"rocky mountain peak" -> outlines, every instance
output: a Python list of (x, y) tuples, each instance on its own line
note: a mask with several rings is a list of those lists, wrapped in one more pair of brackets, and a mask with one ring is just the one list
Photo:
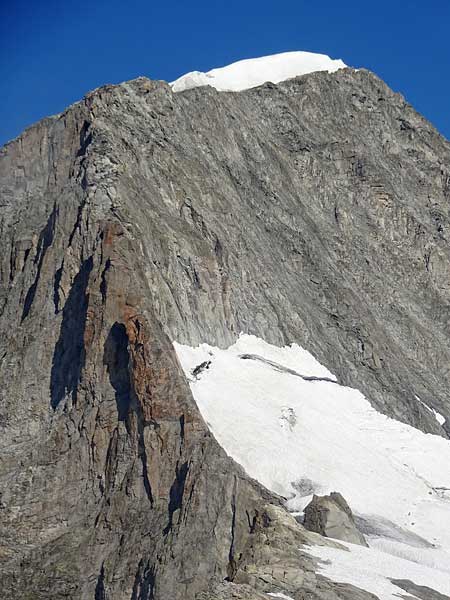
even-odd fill
[[(304, 549), (317, 543), (331, 554), (342, 546), (305, 530), (285, 508), (286, 499), (250, 477), (219, 445), (200, 411), (172, 342), (193, 346), (207, 343), (223, 349), (234, 343), (242, 331), (275, 346), (297, 344), (337, 379), (326, 384), (359, 389), (378, 413), (447, 441), (449, 433), (449, 259), (450, 146), (427, 121), (373, 74), (326, 61), (326, 69), (277, 82), (269, 82), (229, 95), (211, 87), (195, 87), (178, 94), (171, 85), (142, 78), (96, 90), (61, 114), (36, 124), (0, 150), (0, 480), (2, 523), (1, 572), (3, 594), (8, 598), (155, 599), (264, 598), (270, 593), (321, 600), (374, 598), (362, 585), (337, 583), (320, 571), (320, 560)], [(287, 435), (295, 423), (287, 406), (279, 425)], [(282, 368), (301, 373), (296, 364), (284, 365), (274, 358), (265, 368)], [(446, 511), (445, 481), (434, 487)], [(213, 75), (220, 82), (228, 71)]]

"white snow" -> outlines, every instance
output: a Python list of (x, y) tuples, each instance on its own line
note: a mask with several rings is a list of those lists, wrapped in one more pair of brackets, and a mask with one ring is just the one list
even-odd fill
[(420, 396), (415, 395), (416, 399), (430, 412), (433, 413), (434, 416), (437, 421), (441, 426), (445, 424), (446, 420), (446, 418), (441, 414), (434, 409), (429, 406), (418, 397)]
[(399, 542), (391, 539), (387, 539), (380, 537), (367, 536), (366, 538), (371, 548), (378, 550), (390, 555), (415, 563), (426, 566), (432, 569), (436, 569), (446, 572), (450, 574), (450, 550), (436, 547), (430, 547), (426, 548), (413, 546), (409, 544)]
[(389, 579), (404, 579), (412, 581), (417, 585), (427, 586), (443, 594), (450, 594), (450, 567), (444, 571), (427, 567), (392, 555), (373, 548), (367, 548), (347, 543), (339, 542), (350, 551), (345, 551), (325, 546), (316, 546), (308, 548), (307, 553), (328, 562), (321, 563), (319, 572), (333, 581), (352, 584), (360, 588), (373, 593), (381, 600), (398, 600), (400, 594), (407, 595), (402, 589), (392, 583)]
[[(281, 371), (284, 366), (302, 375), (335, 378), (308, 353), (297, 345), (284, 348), (272, 346), (253, 336), (242, 335), (236, 343), (225, 350), (205, 345), (193, 348), (175, 343), (177, 354), (190, 382), (191, 389), (202, 414), (220, 444), (253, 477), (270, 489), (286, 497), (289, 510), (301, 512), (311, 498), (313, 492), (321, 494), (340, 491), (354, 511), (372, 524), (383, 523), (385, 527), (368, 539), (373, 555), (366, 549), (363, 561), (381, 561), (377, 577), (411, 578), (415, 583), (433, 587), (432, 572), (436, 571), (436, 582), (444, 570), (449, 581), (450, 531), (450, 442), (438, 436), (427, 434), (378, 413), (358, 390), (325, 381), (306, 381), (294, 374)], [(358, 562), (363, 549), (352, 548), (352, 552), (339, 551), (330, 558), (343, 573), (352, 560)], [(212, 361), (208, 367), (194, 377), (191, 370), (204, 361)], [(397, 565), (395, 573), (384, 569), (388, 562)], [(423, 576), (421, 580), (413, 572), (414, 568), (421, 570)], [(252, 354), (254, 359), (241, 359), (241, 354)], [(396, 525), (391, 536), (389, 521)], [(263, 359), (269, 360), (277, 365), (264, 363)]]
[(293, 51), (257, 58), (242, 60), (220, 68), (213, 69), (207, 72), (194, 71), (186, 74), (171, 83), (173, 91), (177, 92), (196, 87), (208, 85), (213, 87), (220, 91), (239, 91), (255, 87), (267, 82), (277, 83), (294, 77), (317, 71), (324, 71), (333, 72), (346, 67), (345, 63), (339, 59), (332, 59), (326, 55), (301, 51)]

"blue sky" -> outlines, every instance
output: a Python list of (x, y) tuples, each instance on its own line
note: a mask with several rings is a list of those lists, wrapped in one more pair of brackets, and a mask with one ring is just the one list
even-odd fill
[(190, 70), (206, 70), (241, 59), (290, 50), (304, 50), (320, 52), (342, 59), (350, 66), (363, 66), (376, 72), (396, 91), (400, 92), (446, 136), (450, 139), (450, 34), (450, 0), (409, 1), (405, 0), (378, 1), (284, 0), (171, 1), (129, 0), (0, 0), (0, 144), (16, 136), (27, 126), (47, 115), (57, 113), (95, 87), (108, 83), (115, 83), (141, 75), (169, 81)]

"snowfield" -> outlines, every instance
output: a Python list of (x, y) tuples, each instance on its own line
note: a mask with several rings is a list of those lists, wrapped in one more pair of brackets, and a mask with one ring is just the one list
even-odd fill
[(217, 68), (207, 72), (194, 71), (186, 74), (171, 83), (173, 91), (178, 92), (201, 86), (209, 85), (220, 91), (239, 91), (252, 88), (267, 82), (277, 83), (284, 80), (316, 71), (324, 71), (333, 72), (346, 67), (345, 63), (339, 59), (335, 60), (322, 54), (299, 51), (282, 53), (253, 59), (242, 60), (221, 68)]
[(360, 529), (365, 533), (370, 549), (346, 544), (350, 551), (318, 547), (309, 549), (311, 553), (331, 562), (323, 565), (323, 573), (331, 579), (355, 584), (378, 595), (380, 599), (394, 600), (393, 592), (405, 594), (388, 579), (410, 579), (418, 585), (427, 585), (444, 594), (450, 594), (450, 441), (428, 434), (378, 413), (358, 390), (339, 385), (335, 377), (305, 350), (294, 344), (289, 347), (277, 348), (253, 336), (241, 335), (236, 343), (225, 350), (203, 344), (196, 348), (174, 343), (175, 348), (201, 413), (220, 444), (249, 474), (270, 489), (284, 496), (289, 510), (300, 514), (311, 499), (313, 493), (326, 494), (335, 491), (342, 493), (357, 517)]
[(344, 551), (325, 546), (316, 546), (310, 549), (308, 553), (324, 561), (319, 572), (333, 581), (352, 584), (360, 588), (373, 593), (382, 600), (399, 600), (400, 594), (410, 597), (390, 580), (392, 579), (413, 581), (416, 585), (429, 587), (443, 594), (450, 594), (450, 564), (447, 564), (448, 569), (445, 571), (421, 565), (409, 560), (402, 559), (381, 551), (347, 543), (338, 542), (346, 547), (350, 551)]

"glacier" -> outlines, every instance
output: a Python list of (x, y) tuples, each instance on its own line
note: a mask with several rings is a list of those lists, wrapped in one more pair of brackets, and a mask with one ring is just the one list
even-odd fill
[(210, 429), (224, 449), (253, 477), (271, 490), (286, 498), (286, 507), (299, 518), (314, 493), (327, 494), (335, 490), (342, 493), (361, 522), (371, 525), (365, 533), (369, 549), (346, 545), (340, 550), (317, 547), (310, 550), (313, 555), (326, 561), (322, 572), (331, 579), (351, 583), (376, 594), (383, 600), (393, 600), (401, 590), (390, 582), (390, 578), (413, 578), (416, 584), (432, 586), (443, 594), (450, 594), (450, 531), (441, 525), (450, 521), (450, 441), (421, 431), (377, 412), (359, 390), (340, 385), (336, 378), (308, 352), (296, 344), (280, 349), (254, 336), (242, 334), (227, 350), (203, 344), (195, 348), (177, 343), (174, 346), (198, 406)]

